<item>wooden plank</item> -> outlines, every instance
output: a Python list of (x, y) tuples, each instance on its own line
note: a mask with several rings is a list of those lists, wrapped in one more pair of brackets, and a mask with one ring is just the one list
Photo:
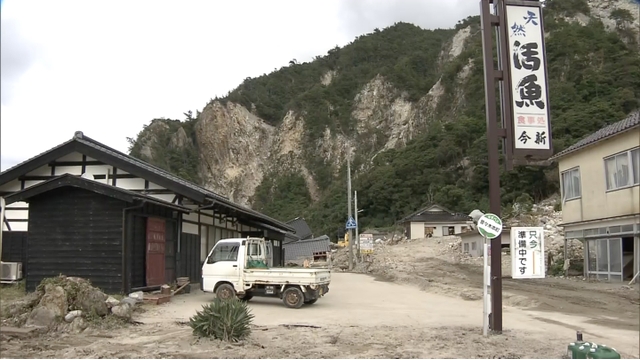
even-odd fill
[(161, 304), (169, 302), (171, 299), (172, 295), (156, 294), (144, 294), (143, 299), (144, 302), (149, 304), (156, 305), (161, 305)]
[(7, 336), (22, 337), (20, 338), (30, 337), (35, 335), (38, 328), (34, 327), (25, 327), (21, 328), (5, 326), (1, 326), (3, 327), (0, 327), (0, 333)]

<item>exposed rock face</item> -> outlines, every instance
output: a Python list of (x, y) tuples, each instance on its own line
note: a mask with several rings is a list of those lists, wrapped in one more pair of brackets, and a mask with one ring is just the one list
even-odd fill
[[(429, 91), (416, 101), (410, 101), (409, 96), (399, 89), (381, 75), (377, 75), (361, 88), (352, 101), (353, 106), (351, 113), (356, 129), (355, 133), (347, 134), (326, 127), (319, 138), (309, 139), (304, 114), (290, 111), (273, 127), (258, 116), (255, 105), (251, 104), (249, 109), (232, 102), (222, 103), (215, 100), (204, 108), (195, 125), (195, 144), (191, 140), (184, 128), (179, 128), (165, 145), (175, 149), (183, 149), (190, 146), (197, 145), (200, 159), (198, 171), (204, 186), (236, 202), (249, 206), (249, 202), (265, 176), (277, 176), (285, 171), (303, 175), (312, 200), (320, 198), (319, 181), (314, 176), (309, 154), (320, 157), (323, 163), (330, 166), (335, 176), (348, 157), (358, 156), (364, 160), (362, 166), (354, 172), (364, 171), (375, 156), (382, 151), (402, 147), (409, 141), (425, 131), (429, 123), (435, 120), (454, 121), (465, 106), (467, 83), (474, 68), (472, 59), (461, 59), (470, 40), (478, 35), (478, 27), (473, 25), (461, 29), (442, 47), (437, 65), (440, 70), (455, 59), (467, 62), (456, 75), (454, 83), (443, 84), (442, 78), (435, 82)], [(615, 21), (609, 17), (614, 9), (629, 10), (638, 24), (637, 6), (630, 0), (588, 0), (592, 15), (601, 19), (608, 28), (615, 29)], [(154, 132), (164, 131), (169, 127), (161, 121), (153, 121), (139, 138), (141, 156), (148, 160), (153, 159)], [(326, 71), (316, 80), (323, 86), (330, 86), (334, 80), (341, 75), (339, 69)], [(578, 13), (572, 21), (588, 21), (589, 17)], [(450, 95), (443, 101), (445, 93)]]
[(612, 11), (616, 9), (622, 9), (628, 11), (634, 19), (632, 26), (638, 28), (638, 23), (640, 15), (638, 8), (639, 5), (631, 0), (588, 0), (592, 15), (599, 18), (610, 31), (616, 28), (616, 21), (610, 17)]
[(246, 204), (249, 197), (251, 197), (262, 180), (265, 162), (270, 151), (275, 131), (274, 127), (269, 125), (243, 107), (230, 102), (225, 106), (218, 102), (213, 102), (204, 109), (196, 126), (197, 143), (200, 150), (200, 172), (205, 186), (227, 196), (233, 201)]

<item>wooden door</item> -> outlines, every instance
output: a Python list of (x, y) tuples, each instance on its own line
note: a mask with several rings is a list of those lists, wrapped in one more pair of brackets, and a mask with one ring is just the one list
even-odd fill
[(166, 225), (163, 219), (149, 217), (147, 220), (146, 243), (146, 286), (157, 286), (165, 284), (165, 256), (166, 234)]

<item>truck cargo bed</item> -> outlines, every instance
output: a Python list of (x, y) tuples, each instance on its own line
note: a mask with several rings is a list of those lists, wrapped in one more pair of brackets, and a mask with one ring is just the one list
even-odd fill
[(320, 284), (329, 283), (331, 274), (329, 269), (315, 268), (316, 269), (307, 268), (303, 269), (283, 268), (271, 268), (267, 269), (244, 269), (244, 278), (247, 283), (274, 283), (283, 284), (287, 283), (294, 284)]

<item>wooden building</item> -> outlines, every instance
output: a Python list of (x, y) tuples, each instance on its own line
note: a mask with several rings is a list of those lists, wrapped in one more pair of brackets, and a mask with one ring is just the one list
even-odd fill
[[(43, 237), (51, 239), (67, 239), (71, 245), (76, 247), (74, 260), (81, 261), (91, 256), (92, 251), (103, 254), (105, 258), (113, 256), (107, 271), (113, 278), (95, 279), (111, 290), (118, 288), (124, 292), (158, 286), (160, 266), (152, 264), (161, 258), (160, 252), (164, 253), (164, 282), (169, 282), (177, 277), (188, 276), (194, 284), (201, 279), (201, 264), (218, 239), (233, 237), (263, 236), (272, 242), (274, 250), (274, 266), (284, 266), (282, 242), (286, 233), (296, 231), (291, 226), (241, 205), (159, 168), (123, 153), (76, 132), (72, 139), (50, 150), (0, 173), (0, 195), (8, 199), (3, 226), (2, 261), (22, 261), (28, 288), (32, 289), (39, 276), (50, 276), (45, 272), (65, 273), (63, 262), (48, 263), (46, 271), (37, 265)], [(81, 244), (79, 237), (69, 238), (67, 230), (70, 226), (82, 234), (78, 227), (86, 227), (85, 240), (98, 243)], [(146, 237), (158, 237), (165, 230), (164, 246), (158, 244), (144, 247)], [(57, 221), (42, 220), (46, 214)], [(79, 269), (74, 273), (65, 274), (83, 276)], [(99, 241), (101, 232), (109, 234)], [(135, 263), (144, 260), (145, 266)], [(144, 251), (144, 259), (137, 251)], [(121, 234), (116, 240), (115, 233)]]

